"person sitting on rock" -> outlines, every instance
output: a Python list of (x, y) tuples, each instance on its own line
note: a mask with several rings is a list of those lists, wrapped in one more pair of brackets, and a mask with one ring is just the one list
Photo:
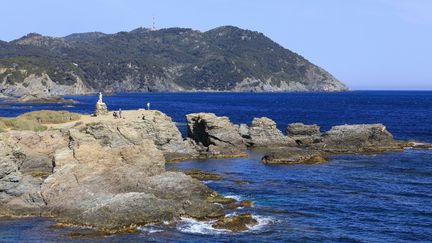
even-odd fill
[(114, 111), (113, 114), (114, 119), (117, 119), (118, 117), (117, 112)]

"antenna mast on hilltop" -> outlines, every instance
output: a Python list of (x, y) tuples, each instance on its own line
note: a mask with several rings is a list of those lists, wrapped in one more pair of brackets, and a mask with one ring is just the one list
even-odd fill
[(155, 17), (153, 17), (152, 26), (152, 30), (156, 30), (155, 25)]

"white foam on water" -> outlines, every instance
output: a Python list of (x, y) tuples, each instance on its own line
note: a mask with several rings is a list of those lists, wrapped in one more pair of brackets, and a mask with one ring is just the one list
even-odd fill
[(237, 201), (241, 201), (242, 200), (240, 196), (236, 195), (227, 195), (223, 197), (228, 198), (235, 199)]
[(148, 224), (148, 225), (138, 227), (138, 231), (139, 230), (142, 232), (148, 233), (150, 234), (154, 233), (163, 232), (163, 230), (162, 229), (158, 229), (156, 226), (152, 224)]
[(278, 221), (273, 218), (268, 216), (252, 215), (252, 216), (256, 221), (257, 219), (258, 224), (251, 227), (249, 227), (250, 231), (256, 231), (260, 230), (265, 226)]
[(177, 230), (178, 230), (184, 233), (201, 234), (209, 235), (210, 234), (216, 234), (229, 233), (229, 231), (228, 230), (218, 229), (213, 228), (212, 225), (215, 221), (214, 220), (206, 221), (200, 221), (190, 218), (181, 218), (181, 220), (177, 225)]
[[(180, 222), (178, 223), (176, 228), (181, 232), (185, 233), (198, 234), (210, 235), (219, 234), (235, 234), (228, 230), (222, 229), (216, 229), (211, 226), (215, 223), (215, 220), (204, 221), (200, 221), (190, 218), (182, 218)], [(276, 222), (272, 217), (261, 216), (257, 215), (252, 215), (252, 217), (258, 221), (258, 224), (253, 226), (248, 226), (249, 230), (240, 233), (256, 231), (261, 230), (265, 226), (271, 223)], [(238, 214), (234, 212), (226, 215), (228, 217), (232, 217)]]

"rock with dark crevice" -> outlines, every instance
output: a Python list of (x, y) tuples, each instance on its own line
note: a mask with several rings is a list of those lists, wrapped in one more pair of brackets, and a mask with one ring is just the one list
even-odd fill
[(188, 137), (194, 140), (197, 145), (202, 147), (200, 151), (201, 156), (211, 158), (236, 157), (246, 156), (245, 151), (246, 147), (244, 139), (240, 136), (238, 127), (231, 123), (228, 117), (219, 117), (212, 113), (193, 113), (186, 116), (188, 128)]

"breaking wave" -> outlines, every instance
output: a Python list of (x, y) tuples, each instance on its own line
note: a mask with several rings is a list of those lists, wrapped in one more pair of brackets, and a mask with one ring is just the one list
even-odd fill
[[(177, 223), (177, 230), (183, 233), (198, 234), (208, 235), (221, 234), (229, 234), (233, 232), (223, 229), (217, 229), (212, 227), (216, 220), (203, 221), (199, 221), (195, 219), (189, 218), (182, 218), (180, 222)], [(246, 232), (251, 232), (260, 230), (267, 225), (276, 221), (270, 217), (255, 215), (251, 216), (258, 221), (258, 224), (250, 227)], [(226, 215), (229, 217), (234, 216), (237, 214), (234, 213)]]

